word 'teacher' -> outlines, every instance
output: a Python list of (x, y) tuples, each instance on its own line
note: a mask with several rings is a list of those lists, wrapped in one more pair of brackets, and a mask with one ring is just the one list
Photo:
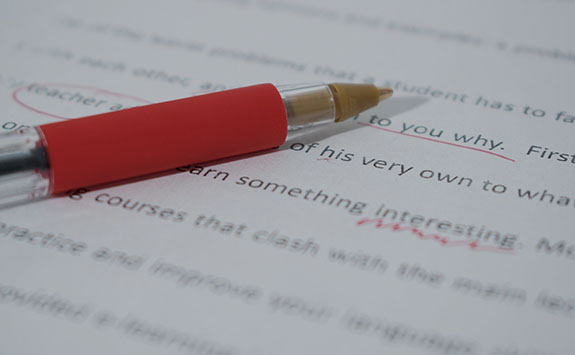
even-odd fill
[[(394, 88), (395, 97), (355, 118), (312, 135), (291, 137), (281, 148), (241, 158), (189, 166), (124, 184), (74, 190), (64, 196), (0, 211), (0, 354), (94, 354), (109, 353), (227, 355), (293, 354), (333, 354), (554, 355), (572, 354), (575, 347), (575, 244), (574, 229), (575, 123), (575, 49), (572, 36), (573, 3), (556, 1), (455, 3), (410, 1), (392, 4), (375, 1), (306, 1), (237, 0), (173, 2), (167, 5), (149, 1), (79, 3), (70, 1), (0, 4), (3, 29), (0, 39), (0, 132), (262, 82), (285, 84), (308, 82), (369, 82)], [(171, 127), (158, 124), (158, 132)]]

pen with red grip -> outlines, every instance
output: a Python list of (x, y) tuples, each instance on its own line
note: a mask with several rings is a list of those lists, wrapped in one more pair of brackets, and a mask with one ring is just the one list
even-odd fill
[(380, 101), (392, 95), (392, 90), (367, 84), (320, 84), (277, 87), (269, 83), (251, 86), (181, 99), (21, 129), (0, 135), (0, 207), (47, 197), (77, 188), (97, 185), (166, 170), (193, 163), (208, 161), (278, 147), (285, 141), (288, 130), (302, 129), (332, 122), (340, 122), (376, 105)]

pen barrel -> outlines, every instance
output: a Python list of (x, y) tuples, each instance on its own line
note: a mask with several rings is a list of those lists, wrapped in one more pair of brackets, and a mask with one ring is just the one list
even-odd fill
[(285, 108), (280, 94), (273, 84), (262, 84), (253, 86), (197, 96), (156, 104), (39, 126), (46, 143), (51, 175), (51, 192), (56, 194), (80, 187), (91, 186), (167, 170), (188, 164), (208, 161), (276, 147), (284, 143), (287, 132), (287, 121)]
[(39, 131), (33, 128), (26, 128), (8, 132), (0, 135), (0, 207), (4, 207), (20, 203), (43, 198), (49, 195), (50, 187), (50, 175), (47, 156), (45, 148), (45, 143)]
[(333, 94), (328, 84), (319, 83), (321, 84), (309, 84), (289, 85), (277, 86), (282, 96), (287, 114), (288, 131), (294, 131), (335, 122), (336, 114), (336, 109)]

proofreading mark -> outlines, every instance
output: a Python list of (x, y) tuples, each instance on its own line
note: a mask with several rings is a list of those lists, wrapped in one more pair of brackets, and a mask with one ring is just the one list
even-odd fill
[(317, 158), (318, 161), (325, 161), (329, 163), (331, 162), (335, 162), (335, 159), (333, 159), (328, 157), (325, 157), (321, 158)]
[(98, 113), (114, 111), (143, 105), (152, 103), (150, 101), (130, 95), (89, 86), (73, 84), (57, 83), (34, 83), (28, 85), (19, 87), (13, 91), (12, 96), (13, 100), (22, 107), (37, 113), (64, 120)]
[(388, 229), (395, 232), (408, 232), (415, 236), (421, 240), (432, 240), (446, 247), (466, 247), (472, 250), (479, 251), (485, 251), (498, 253), (513, 254), (515, 249), (494, 246), (482, 245), (476, 241), (460, 240), (452, 240), (444, 236), (432, 233), (430, 235), (415, 227), (407, 226), (403, 226), (398, 223), (390, 223), (384, 224), (382, 218), (364, 218), (357, 222), (358, 226), (373, 224), (376, 229)]
[(455, 147), (467, 149), (491, 155), (508, 161), (515, 162), (515, 160), (506, 156), (489, 151), (474, 147), (471, 147), (459, 144), (426, 137), (415, 135), (394, 130), (387, 128), (377, 126), (372, 124), (361, 122), (357, 122), (358, 125), (362, 125), (381, 130), (386, 132), (393, 133), (414, 138), (422, 139), (428, 141), (444, 144)]

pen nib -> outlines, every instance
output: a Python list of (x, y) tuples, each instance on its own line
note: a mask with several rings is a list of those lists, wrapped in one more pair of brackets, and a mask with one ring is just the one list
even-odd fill
[(382, 101), (392, 96), (393, 92), (393, 89), (384, 87), (377, 87), (378, 92), (379, 96), (379, 101)]
[(336, 111), (335, 122), (340, 122), (350, 118), (364, 111), (377, 105), (379, 102), (388, 98), (392, 95), (393, 91), (391, 88), (377, 87), (371, 84), (337, 83), (328, 84), (328, 85), (333, 95)]

